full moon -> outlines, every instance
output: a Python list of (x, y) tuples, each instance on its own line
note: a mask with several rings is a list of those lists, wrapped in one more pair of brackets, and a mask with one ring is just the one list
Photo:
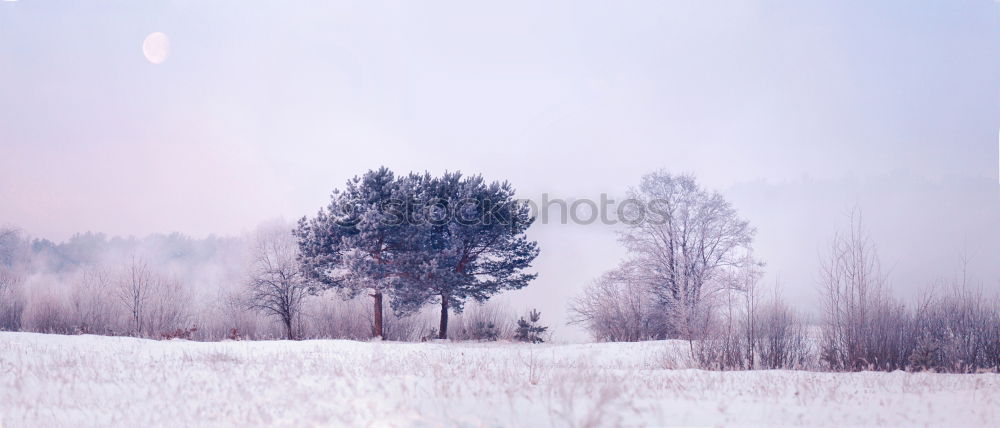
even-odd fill
[(153, 32), (144, 39), (142, 46), (142, 50), (145, 57), (150, 63), (157, 64), (163, 63), (166, 59), (169, 53), (170, 44), (167, 36), (161, 32)]

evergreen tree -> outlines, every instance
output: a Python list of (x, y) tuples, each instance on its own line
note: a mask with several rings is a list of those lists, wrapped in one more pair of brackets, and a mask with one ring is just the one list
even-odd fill
[(383, 167), (347, 181), (344, 191), (334, 190), (330, 204), (311, 219), (304, 217), (299, 221), (295, 234), (299, 241), (300, 253), (299, 260), (306, 275), (325, 288), (333, 288), (343, 292), (350, 298), (367, 291), (373, 299), (373, 337), (383, 337), (383, 296), (413, 270), (405, 265), (419, 245), (412, 209), (415, 205), (413, 199), (419, 190), (419, 177), (414, 175), (398, 178), (387, 168)]
[(547, 330), (547, 327), (537, 325), (540, 319), (540, 312), (533, 309), (529, 314), (529, 319), (525, 320), (522, 316), (517, 323), (517, 327), (515, 335), (515, 339), (522, 342), (539, 343), (545, 341), (539, 336)]
[(385, 167), (349, 181), (344, 191), (335, 190), (328, 206), (311, 219), (302, 218), (295, 233), (299, 240), (301, 264), (308, 277), (325, 287), (341, 290), (351, 298), (366, 290), (374, 300), (374, 336), (382, 337), (383, 295), (390, 294), (393, 309), (399, 314), (414, 312), (430, 301), (438, 301), (442, 305), (439, 338), (447, 338), (449, 311), (460, 312), (468, 298), (484, 301), (501, 290), (522, 288), (538, 275), (523, 272), (538, 255), (537, 244), (525, 238), (525, 231), (533, 222), (526, 204), (514, 199), (514, 191), (508, 182), (486, 183), (480, 176), (464, 177), (459, 173), (446, 173), (441, 177), (412, 174), (398, 178)]
[(526, 204), (515, 199), (513, 187), (507, 182), (486, 183), (481, 176), (464, 177), (456, 171), (435, 179), (425, 175), (421, 182), (423, 189), (419, 196), (422, 201), (420, 234), (422, 251), (410, 263), (419, 273), (409, 277), (400, 292), (406, 296), (401, 303), (418, 307), (432, 299), (441, 303), (439, 338), (447, 338), (449, 310), (460, 312), (468, 298), (481, 302), (502, 290), (523, 288), (538, 275), (524, 272), (539, 253), (536, 242), (527, 240), (525, 232), (533, 222)]

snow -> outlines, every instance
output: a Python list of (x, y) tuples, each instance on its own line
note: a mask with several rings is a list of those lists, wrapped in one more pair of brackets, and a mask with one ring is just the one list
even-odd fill
[(961, 375), (918, 373), (826, 373), (785, 371), (715, 372), (690, 369), (668, 369), (669, 356), (684, 349), (682, 343), (664, 342), (537, 345), (503, 343), (417, 343), (361, 342), (334, 340), (206, 343), (92, 336), (64, 336), (27, 333), (0, 333), (0, 420), (4, 427), (37, 426), (614, 426), (627, 425), (781, 425), (1000, 426), (1000, 374)]

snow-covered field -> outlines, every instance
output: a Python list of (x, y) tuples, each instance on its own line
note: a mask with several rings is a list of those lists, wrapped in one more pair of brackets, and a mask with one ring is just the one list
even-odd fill
[(472, 426), (778, 425), (1000, 426), (1000, 374), (959, 375), (894, 373), (859, 373), (839, 374), (786, 371), (722, 372), (665, 369), (665, 355), (678, 345), (666, 342), (564, 345), (449, 343), (370, 343), (346, 341), (256, 342), (204, 343), (90, 336), (62, 336), (25, 333), (0, 333), (0, 418), (3, 427), (38, 426)]

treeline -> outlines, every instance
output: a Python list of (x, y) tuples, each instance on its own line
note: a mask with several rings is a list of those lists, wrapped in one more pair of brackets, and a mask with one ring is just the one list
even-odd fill
[[(133, 238), (110, 238), (97, 234), (79, 234), (62, 243), (27, 238), (15, 228), (0, 229), (0, 329), (72, 334), (83, 333), (204, 340), (294, 338), (380, 338), (411, 341), (432, 339), (541, 341), (547, 333), (535, 311), (517, 318), (510, 309), (487, 301), (498, 292), (525, 287), (536, 275), (527, 271), (539, 250), (524, 234), (534, 220), (508, 183), (488, 183), (478, 176), (413, 174), (398, 176), (383, 167), (355, 178), (332, 193), (329, 205), (294, 225), (276, 222), (241, 237), (191, 239), (178, 234)], [(835, 236), (819, 273), (822, 313), (805, 315), (784, 302), (778, 292), (760, 285), (765, 265), (753, 255), (752, 245), (756, 232), (719, 193), (701, 188), (693, 177), (659, 172), (644, 176), (638, 188), (631, 190), (620, 217), (642, 220), (625, 222), (619, 238), (631, 256), (617, 267), (594, 281), (570, 305), (571, 321), (585, 327), (598, 341), (687, 340), (688, 361), (708, 369), (926, 370), (964, 372), (1000, 369), (1000, 299), (984, 295), (966, 276), (931, 289), (910, 305), (893, 296), (875, 248), (855, 213), (846, 232)]]
[(14, 227), (0, 229), (0, 329), (61, 333), (130, 334), (154, 337), (181, 328), (187, 329), (209, 315), (224, 312), (226, 298), (236, 294), (236, 284), (240, 281), (244, 247), (243, 238), (210, 238), (195, 240), (178, 234), (149, 236), (144, 238), (111, 238), (95, 233), (79, 234), (62, 243), (28, 237)]
[(820, 294), (824, 311), (809, 318), (818, 323), (807, 323), (804, 316), (784, 302), (776, 290), (766, 293), (760, 283), (764, 264), (753, 258), (752, 243), (755, 232), (718, 193), (702, 189), (691, 176), (677, 176), (660, 172), (647, 175), (629, 197), (659, 207), (648, 212), (645, 222), (628, 225), (619, 238), (631, 255), (629, 259), (588, 286), (570, 305), (571, 320), (585, 327), (596, 341), (633, 341), (677, 338), (690, 342), (688, 360), (702, 368), (727, 370), (734, 369), (928, 370), (955, 372), (1000, 371), (1000, 299), (984, 295), (963, 275), (961, 279), (931, 289), (913, 305), (907, 305), (891, 295), (874, 246), (865, 233), (859, 213), (852, 215), (848, 231), (833, 238), (828, 258), (822, 262)]
[[(0, 231), (0, 329), (63, 333), (88, 333), (210, 340), (245, 338), (382, 338), (400, 340), (439, 338), (540, 341), (544, 331), (534, 313), (517, 318), (505, 307), (485, 303), (497, 292), (525, 287), (536, 275), (525, 272), (538, 253), (537, 245), (523, 234), (533, 221), (509, 184), (451, 172), (435, 178), (426, 173), (397, 176), (383, 167), (350, 180), (343, 189), (334, 190), (330, 203), (313, 218), (304, 217), (295, 227), (281, 223), (266, 225), (246, 237), (195, 240), (179, 235), (155, 235), (145, 238), (108, 238), (98, 234), (80, 234), (63, 243), (29, 239), (12, 227)], [(439, 306), (437, 326), (431, 326), (427, 305)]]
[[(195, 239), (178, 234), (149, 236), (142, 238), (111, 238), (98, 234), (80, 234), (60, 243), (31, 239), (13, 227), (0, 230), (0, 330), (69, 334), (126, 335), (153, 338), (181, 337), (194, 340), (211, 341), (231, 339), (260, 340), (287, 338), (287, 332), (280, 319), (256, 308), (251, 281), (255, 248), (261, 242), (279, 239), (296, 243), (290, 232), (294, 225), (281, 222), (271, 222), (244, 236), (235, 237)], [(334, 290), (303, 294), (293, 322), (294, 337), (304, 339), (369, 339), (372, 335), (372, 306), (362, 297), (346, 300)], [(515, 340), (520, 315), (504, 303), (472, 303), (462, 313), (452, 316), (450, 338), (457, 340)], [(390, 312), (385, 318), (385, 339), (412, 342), (437, 337), (437, 312), (426, 310), (400, 316)]]

